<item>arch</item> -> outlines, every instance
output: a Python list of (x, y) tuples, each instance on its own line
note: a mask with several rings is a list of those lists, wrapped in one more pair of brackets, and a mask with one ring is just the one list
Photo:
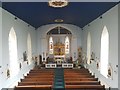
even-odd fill
[(69, 32), (69, 30), (65, 28), (60, 26), (56, 26), (56, 27), (52, 29), (47, 32), (47, 35), (56, 34), (72, 34), (70, 30)]
[(16, 75), (17, 73), (18, 75), (19, 67), (18, 60), (17, 47), (17, 39), (15, 31), (13, 27), (10, 29), (9, 36), (9, 40), (8, 38), (9, 42), (8, 40), (9, 46), (9, 53), (10, 67), (10, 76), (12, 77)]
[(108, 67), (109, 53), (109, 34), (106, 26), (104, 26), (101, 36), (101, 50), (100, 55), (101, 53), (100, 58), (100, 62), (101, 68), (100, 66), (100, 71), (103, 76), (107, 77), (108, 71)]
[(31, 37), (30, 33), (28, 33), (27, 42), (27, 46), (28, 58), (28, 63), (31, 64), (32, 54), (32, 48), (31, 41)]
[(74, 36), (75, 32), (72, 32), (71, 28), (68, 27), (73, 27), (78, 28), (80, 27), (70, 24), (51, 24), (49, 25), (45, 25), (41, 27), (45, 28), (43, 27), (48, 27), (50, 28), (46, 30), (43, 34), (44, 36), (51, 30), (57, 27), (61, 27), (66, 29), (71, 32), (72, 36), (73, 34)]
[(90, 64), (91, 52), (91, 35), (89, 31), (87, 38), (87, 63)]

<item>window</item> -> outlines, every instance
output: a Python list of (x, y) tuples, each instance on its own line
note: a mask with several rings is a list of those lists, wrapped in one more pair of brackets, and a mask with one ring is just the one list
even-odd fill
[(91, 52), (91, 36), (89, 31), (87, 39), (87, 63), (90, 64)]
[(27, 39), (27, 44), (28, 54), (27, 58), (28, 56), (28, 63), (31, 64), (32, 54), (32, 50), (31, 41), (31, 37), (29, 33)]
[(49, 39), (49, 54), (53, 54), (53, 38), (51, 36)]
[(101, 56), (100, 60), (101, 59), (100, 63), (101, 63), (100, 71), (103, 76), (107, 77), (108, 69), (108, 64), (109, 50), (109, 34), (106, 26), (104, 26), (101, 37), (101, 53), (100, 58)]
[(69, 38), (68, 35), (65, 39), (65, 54), (69, 54)]
[(10, 67), (10, 76), (12, 77), (16, 75), (18, 73), (19, 69), (18, 59), (17, 56), (18, 58), (17, 53), (17, 39), (16, 34), (13, 27), (12, 27), (9, 33), (9, 40), (8, 38), (9, 42), (8, 40), (9, 46), (9, 53)]

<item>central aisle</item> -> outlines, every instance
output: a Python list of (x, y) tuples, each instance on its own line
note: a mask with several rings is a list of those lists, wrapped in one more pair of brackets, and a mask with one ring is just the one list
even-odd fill
[(61, 90), (65, 88), (64, 77), (64, 69), (62, 68), (56, 68), (55, 71), (54, 76), (55, 74), (54, 81), (54, 90), (59, 90), (57, 89)]

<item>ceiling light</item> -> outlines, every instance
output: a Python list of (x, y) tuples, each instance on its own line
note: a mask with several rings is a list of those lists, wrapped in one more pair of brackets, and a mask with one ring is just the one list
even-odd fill
[(64, 7), (68, 5), (68, 0), (49, 0), (48, 4), (49, 2), (49, 6), (59, 8), (60, 7)]
[(58, 19), (54, 20), (54, 22), (63, 22), (63, 20), (61, 19)]

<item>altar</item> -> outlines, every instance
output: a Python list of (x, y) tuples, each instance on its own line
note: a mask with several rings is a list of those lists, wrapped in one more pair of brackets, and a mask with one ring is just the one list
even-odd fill
[(55, 62), (59, 65), (61, 65), (65, 60), (65, 55), (55, 55), (54, 58)]
[(46, 68), (55, 68), (59, 67), (64, 68), (72, 68), (73, 66), (73, 64), (68, 62), (67, 62), (70, 56), (70, 49), (69, 36), (63, 35), (55, 36), (57, 35), (53, 35), (51, 36), (50, 34), (49, 41), (49, 46), (48, 44), (49, 48), (48, 46), (49, 50), (49, 54), (48, 57), (50, 58), (47, 59)]

